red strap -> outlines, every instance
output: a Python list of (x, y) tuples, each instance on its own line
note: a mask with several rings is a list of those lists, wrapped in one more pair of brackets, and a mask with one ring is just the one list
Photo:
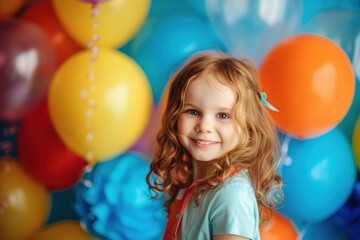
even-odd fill
[[(206, 181), (207, 180), (200, 180), (191, 184), (186, 190), (185, 197), (181, 197), (181, 199), (175, 199), (171, 205), (170, 209), (170, 213), (166, 227), (165, 232), (163, 236), (163, 240), (176, 240), (177, 238), (177, 232), (183, 215), (187, 205), (193, 193), (195, 186)], [(230, 177), (238, 173), (241, 170), (237, 170), (233, 169), (228, 177)], [(223, 179), (220, 176), (219, 179)]]
[(185, 197), (182, 199), (175, 199), (173, 203), (171, 204), (170, 213), (165, 231), (163, 238), (165, 240), (176, 240), (177, 238), (177, 231), (179, 227), (180, 223), (186, 207), (193, 193), (195, 185), (199, 184), (197, 183), (199, 182), (195, 182), (186, 190)]

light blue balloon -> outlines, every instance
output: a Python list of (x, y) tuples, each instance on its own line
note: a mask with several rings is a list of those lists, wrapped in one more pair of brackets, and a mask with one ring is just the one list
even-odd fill
[(302, 7), (302, 0), (276, 0), (272, 1), (266, 0), (205, 0), (206, 7), (209, 18), (217, 34), (229, 51), (234, 55), (240, 58), (246, 57), (251, 59), (257, 65), (259, 65), (268, 51), (278, 42), (294, 33), (300, 23)]
[(326, 220), (318, 223), (310, 224), (303, 229), (301, 233), (303, 234), (302, 240), (315, 240), (313, 239), (320, 240), (351, 240), (347, 233), (335, 224), (334, 224), (330, 218)]
[(313, 16), (303, 27), (302, 31), (317, 34), (328, 38), (332, 40), (340, 46), (347, 54), (350, 60), (352, 61), (354, 57), (355, 47), (355, 41), (356, 37), (360, 32), (360, 13), (354, 11), (342, 9), (333, 9), (329, 10), (323, 11)]
[(193, 54), (200, 51), (215, 49), (221, 49), (222, 45), (216, 36), (210, 24), (196, 16), (185, 12), (179, 12), (168, 15), (165, 15), (148, 19), (140, 31), (132, 41), (130, 56), (139, 64), (146, 74), (149, 80), (152, 89), (155, 103), (159, 103), (161, 97), (164, 89), (167, 84), (170, 77), (177, 71), (179, 66)]
[(360, 12), (360, 2), (357, 0), (325, 0), (327, 1), (321, 0), (303, 0), (303, 7), (302, 24), (306, 24), (313, 16), (321, 12), (331, 9), (346, 9)]
[(346, 138), (341, 131), (336, 128), (319, 137), (313, 139), (303, 140), (291, 139), (287, 142), (289, 147), (283, 148), (288, 150), (283, 154), (281, 172), (284, 184), (284, 202), (279, 211), (296, 222), (303, 222), (312, 223), (324, 220), (336, 212), (346, 201), (350, 195), (355, 183), (356, 173), (356, 169), (351, 147)]

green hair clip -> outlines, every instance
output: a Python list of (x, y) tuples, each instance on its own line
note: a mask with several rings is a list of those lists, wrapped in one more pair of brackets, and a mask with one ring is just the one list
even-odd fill
[(264, 92), (260, 94), (261, 98), (261, 101), (265, 106), (274, 111), (279, 112), (279, 110), (274, 107), (268, 102), (266, 100), (267, 97), (266, 92), (265, 94)]

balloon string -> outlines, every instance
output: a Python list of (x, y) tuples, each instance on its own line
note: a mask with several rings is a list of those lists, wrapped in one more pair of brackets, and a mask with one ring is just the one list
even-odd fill
[(287, 166), (291, 165), (292, 161), (291, 157), (289, 155), (288, 157), (288, 152), (289, 146), (291, 139), (292, 138), (287, 135), (285, 135), (285, 138), (284, 138), (282, 143), (281, 146), (282, 157), (280, 162), (279, 167), (283, 166), (283, 165)]
[[(91, 117), (95, 114), (95, 112), (97, 105), (97, 100), (88, 96), (96, 91), (96, 83), (95, 85), (96, 76), (93, 68), (93, 64), (96, 60), (98, 56), (99, 48), (96, 44), (97, 44), (100, 39), (98, 34), (94, 33), (87, 44), (87, 48), (91, 50), (91, 55), (88, 64), (89, 70), (88, 68), (87, 79), (89, 81), (89, 85), (82, 90), (80, 95), (82, 100), (87, 104), (87, 108), (84, 114), (84, 124), (86, 131), (85, 136), (87, 151), (85, 157), (89, 164), (94, 164), (94, 155), (93, 150), (90, 143), (94, 140), (94, 133), (93, 128), (90, 121)], [(100, 12), (99, 7), (95, 5), (93, 9), (91, 14), (91, 18), (95, 19), (95, 18)], [(99, 28), (100, 24), (96, 19), (92, 27), (94, 32)]]

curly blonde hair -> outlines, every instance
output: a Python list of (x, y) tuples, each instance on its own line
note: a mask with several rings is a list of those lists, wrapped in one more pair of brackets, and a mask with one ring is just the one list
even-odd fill
[(187, 186), (192, 182), (193, 172), (191, 156), (180, 143), (177, 134), (177, 121), (183, 109), (186, 91), (192, 81), (206, 74), (214, 74), (219, 82), (231, 88), (235, 94), (236, 100), (232, 111), (232, 115), (241, 132), (238, 145), (231, 151), (217, 159), (210, 162), (212, 171), (208, 173), (207, 182), (195, 188), (194, 197), (197, 204), (204, 192), (211, 188), (215, 188), (221, 181), (218, 176), (227, 177), (232, 167), (247, 169), (251, 177), (258, 206), (261, 226), (268, 223), (277, 204), (282, 201), (282, 179), (276, 170), (279, 162), (281, 152), (277, 132), (270, 116), (261, 101), (260, 89), (256, 67), (247, 59), (239, 60), (218, 52), (206, 52), (194, 55), (170, 80), (169, 96), (166, 107), (162, 117), (161, 128), (157, 136), (157, 144), (152, 162), (150, 164), (150, 171), (147, 176), (148, 187), (157, 194), (151, 198), (161, 198), (160, 193), (165, 193), (169, 198), (163, 203), (167, 213), (170, 213), (170, 205), (174, 200), (178, 190)]

